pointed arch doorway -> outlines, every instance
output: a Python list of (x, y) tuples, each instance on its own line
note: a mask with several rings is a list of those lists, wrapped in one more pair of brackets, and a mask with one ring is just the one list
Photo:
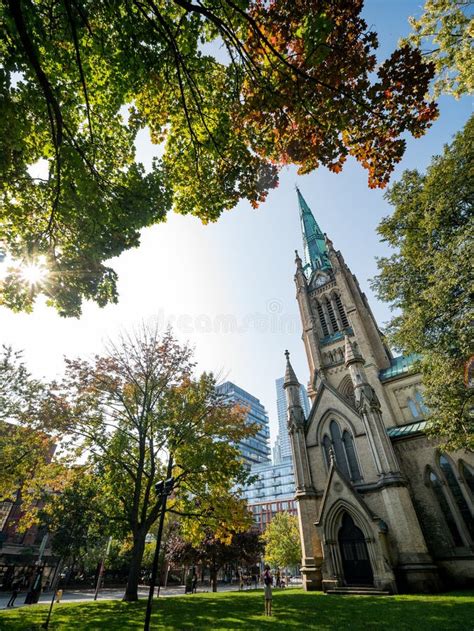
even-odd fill
[(342, 523), (338, 535), (338, 539), (345, 582), (349, 586), (373, 586), (374, 580), (372, 568), (364, 535), (361, 529), (357, 527), (349, 513), (344, 512), (342, 519)]

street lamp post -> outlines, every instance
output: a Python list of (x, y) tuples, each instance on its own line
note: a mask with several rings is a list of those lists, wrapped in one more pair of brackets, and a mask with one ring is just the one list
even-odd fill
[(103, 577), (105, 569), (105, 562), (109, 554), (112, 541), (112, 536), (110, 536), (108, 540), (107, 546), (104, 554), (101, 559), (97, 580), (95, 592), (94, 597), (94, 601), (97, 600)]
[(161, 511), (155, 551), (153, 561), (149, 592), (144, 627), (144, 631), (149, 631), (151, 616), (154, 591), (158, 570), (159, 555), (160, 551), (166, 508), (167, 497), (172, 491), (175, 479), (171, 476), (173, 463), (170, 454), (167, 470), (167, 478), (157, 483), (155, 487), (157, 495), (160, 499), (161, 507)]
[(61, 557), (58, 561), (52, 585), (51, 586), (52, 591), (52, 595), (48, 612), (45, 622), (41, 625), (43, 629), (48, 629), (54, 603), (55, 599), (60, 578), (60, 572), (62, 564), (62, 560)]

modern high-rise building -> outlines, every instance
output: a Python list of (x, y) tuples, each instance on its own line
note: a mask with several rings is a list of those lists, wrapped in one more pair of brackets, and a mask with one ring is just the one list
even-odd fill
[(253, 483), (243, 490), (243, 496), (247, 501), (253, 516), (255, 525), (263, 532), (276, 513), (285, 511), (296, 515), (295, 488), (293, 467), (290, 457), (285, 460), (277, 463), (264, 463), (252, 466), (251, 471), (257, 478)]
[[(275, 380), (277, 403), (277, 411), (279, 428), (279, 432), (275, 446), (274, 455), (274, 461), (279, 462), (278, 457), (283, 460), (291, 456), (291, 449), (287, 425), (287, 405), (285, 393), (283, 386), (284, 380), (284, 376)], [(300, 387), (300, 401), (306, 417), (309, 415), (310, 405), (306, 389), (303, 384)]]
[[(283, 386), (284, 378), (275, 380), (277, 396), (277, 406), (279, 426), (279, 432), (273, 448), (273, 463), (270, 462), (252, 466), (251, 470), (257, 477), (256, 481), (243, 491), (243, 497), (248, 500), (249, 507), (253, 514), (256, 526), (263, 531), (276, 513), (284, 511), (296, 515), (295, 490), (295, 482), (294, 471), (286, 419), (287, 413), (287, 406)], [(305, 413), (309, 414), (309, 402), (305, 388), (301, 384), (300, 391), (300, 401)]]
[(229, 402), (245, 406), (248, 410), (247, 417), (249, 423), (256, 423), (259, 427), (255, 436), (246, 438), (240, 442), (239, 447), (245, 462), (249, 466), (270, 462), (270, 452), (269, 441), (270, 435), (268, 415), (264, 407), (258, 399), (246, 391), (229, 381), (227, 381), (217, 387), (218, 392), (226, 396)]

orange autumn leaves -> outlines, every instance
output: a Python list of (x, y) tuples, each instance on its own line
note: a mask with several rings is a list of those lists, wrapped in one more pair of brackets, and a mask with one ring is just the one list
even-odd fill
[(378, 44), (376, 34), (367, 30), (367, 25), (360, 15), (362, 1), (342, 0), (336, 3), (322, 0), (297, 0), (291, 3), (279, 0), (268, 3), (254, 2), (248, 10), (252, 19), (249, 25), (246, 44), (255, 65), (254, 76), (247, 76), (243, 86), (244, 102), (239, 121), (257, 153), (275, 164), (297, 163), (300, 173), (307, 173), (323, 164), (335, 173), (341, 172), (348, 155), (354, 156), (368, 172), (369, 187), (382, 187), (386, 185), (396, 163), (401, 160), (406, 142), (400, 137), (407, 131), (416, 137), (423, 134), (437, 115), (436, 103), (426, 101), (426, 95), (434, 70), (432, 64), (425, 63), (418, 49), (406, 47), (397, 50), (385, 62), (378, 66), (374, 52)]

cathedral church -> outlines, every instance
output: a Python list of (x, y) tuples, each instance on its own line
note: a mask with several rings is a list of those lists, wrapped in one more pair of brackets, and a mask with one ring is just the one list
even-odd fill
[(302, 322), (302, 332), (310, 373), (308, 392), (312, 405), (307, 418), (300, 405), (299, 382), (291, 365), (288, 352), (284, 385), (288, 407), (288, 425), (294, 462), (297, 506), (302, 548), (302, 572), (305, 589), (341, 593), (372, 593), (429, 592), (472, 584), (474, 580), (474, 533), (473, 524), (474, 458), (471, 452), (443, 453), (425, 433), (427, 410), (423, 402), (421, 377), (413, 368), (417, 356), (393, 357), (377, 325), (365, 295), (341, 254), (321, 231), (301, 192), (297, 190), (304, 245), (304, 261), (296, 254), (296, 294)]

